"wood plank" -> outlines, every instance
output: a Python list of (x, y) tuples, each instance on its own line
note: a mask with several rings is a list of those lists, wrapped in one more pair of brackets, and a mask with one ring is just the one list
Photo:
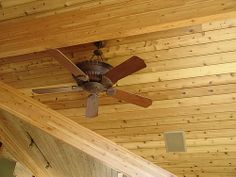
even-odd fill
[[(201, 153), (219, 153), (223, 153), (227, 151), (228, 153), (232, 152), (235, 153), (235, 151), (236, 145), (222, 145), (218, 146), (198, 146), (200, 147), (192, 146), (187, 148), (187, 152), (190, 153), (196, 153), (194, 154)], [(131, 151), (137, 154), (142, 155), (144, 157), (149, 156), (153, 156), (153, 154), (163, 154), (167, 151), (166, 150), (165, 148), (149, 148), (145, 149), (136, 149)]]
[[(117, 65), (133, 55), (137, 55), (143, 58), (147, 62), (153, 62), (163, 60), (174, 59), (184, 57), (190, 57), (204, 55), (214, 54), (222, 52), (226, 52), (235, 51), (235, 47), (229, 43), (235, 44), (235, 28), (220, 29), (222, 30), (201, 32), (188, 35), (178, 36), (167, 38), (156, 39), (153, 37), (155, 39), (143, 40), (143, 41), (120, 45), (109, 46), (103, 49), (104, 55), (110, 64)], [(91, 55), (92, 51), (90, 48), (90, 50), (78, 51), (77, 53), (75, 49), (74, 55), (75, 59), (76, 58), (84, 59)], [(208, 50), (205, 49), (208, 48)]]
[[(181, 5), (176, 7), (158, 10), (157, 6), (146, 6), (145, 10), (138, 5), (132, 6), (132, 2), (130, 5), (134, 10), (129, 13), (123, 9), (122, 9), (126, 16), (121, 17), (115, 13), (119, 12), (119, 8), (111, 13), (109, 8), (104, 9), (104, 11), (101, 10), (102, 14), (91, 15), (98, 23), (91, 22), (91, 18), (85, 18), (81, 22), (81, 18), (76, 18), (77, 16), (88, 15), (88, 12), (94, 11), (94, 9), (90, 9), (79, 12), (67, 12), (48, 17), (44, 17), (19, 21), (21, 23), (2, 23), (0, 27), (2, 35), (0, 41), (5, 43), (1, 47), (0, 57), (3, 57), (17, 55), (34, 52), (45, 50), (47, 48), (55, 48), (96, 41), (129, 36), (147, 33), (180, 27), (189, 26), (202, 23), (207, 21), (225, 18), (234, 17), (235, 15), (235, 1), (231, 0), (227, 0), (223, 5), (220, 1), (202, 1), (197, 4), (195, 4), (194, 0), (188, 0), (188, 2)], [(194, 13), (190, 13), (189, 9), (199, 9), (201, 12)], [(74, 17), (73, 24), (68, 18)], [(52, 21), (57, 22), (52, 25)], [(205, 7), (210, 7), (210, 9), (203, 8)], [(172, 12), (176, 9), (176, 13)], [(106, 15), (110, 13), (110, 17)], [(30, 28), (34, 25), (34, 29)], [(97, 31), (93, 31), (96, 27)], [(24, 31), (28, 31), (27, 35)], [(60, 18), (60, 21), (55, 20)], [(27, 28), (31, 30), (26, 30), (24, 29)], [(78, 37), (83, 35), (83, 38)]]
[(102, 161), (113, 168), (117, 169), (131, 176), (134, 175), (138, 177), (148, 176), (153, 177), (158, 175), (161, 176), (174, 176), (174, 175), (160, 168), (120, 147), (110, 141), (87, 129), (77, 124), (63, 116), (52, 110), (48, 109), (45, 105), (41, 104), (34, 100), (30, 98), (25, 96), (15, 89), (10, 87), (3, 83), (1, 83), (1, 91), (0, 93), (2, 98), (0, 104), (0, 108), (16, 116), (20, 119), (25, 121), (41, 129), (55, 137), (60, 139), (69, 144), (98, 159)]
[(234, 177), (235, 175), (235, 173), (212, 173), (214, 172), (210, 173), (197, 173), (199, 174), (193, 173), (189, 173), (185, 172), (187, 173), (182, 173), (176, 174), (180, 177), (200, 177), (198, 176), (203, 177)]
[[(229, 84), (225, 85), (214, 86), (204, 87), (200, 87), (188, 89), (177, 89), (175, 90), (157, 91), (145, 93), (140, 92), (136, 93), (145, 97), (150, 98), (154, 101), (168, 100), (194, 97), (198, 97), (210, 95), (217, 95), (221, 94), (234, 93), (236, 88), (236, 84)], [(46, 96), (38, 95), (34, 96), (34, 98), (49, 106), (51, 108), (56, 110), (61, 109), (65, 109), (76, 108), (85, 107), (88, 94), (82, 92), (79, 94), (68, 93), (66, 97), (63, 97), (63, 94), (47, 94), (47, 99)], [(102, 93), (99, 98), (99, 104), (100, 106), (107, 105), (123, 104), (125, 102), (117, 100), (111, 97), (105, 96)], [(43, 99), (46, 98), (47, 100)]]
[[(99, 130), (112, 129), (119, 128), (140, 127), (155, 126), (157, 125), (162, 126), (174, 124), (181, 124), (194, 123), (209, 122), (220, 121), (235, 120), (236, 114), (236, 112), (225, 112), (221, 113), (206, 113), (208, 114), (186, 115), (182, 116), (170, 117), (164, 116), (166, 117), (157, 117), (159, 116), (147, 118), (147, 116), (144, 120), (143, 118), (137, 119), (133, 119), (125, 118), (114, 120), (103, 120), (105, 119), (100, 120), (100, 119), (93, 121), (85, 120), (81, 119), (83, 120), (78, 119), (77, 122), (88, 128), (92, 130)], [(135, 136), (134, 139), (130, 139), (129, 141), (135, 141)], [(147, 142), (148, 141), (149, 137), (146, 137)], [(150, 135), (150, 139), (154, 136)], [(118, 139), (122, 137), (117, 137)]]
[(198, 161), (200, 162), (218, 160), (235, 159), (234, 157), (236, 157), (236, 152), (218, 152), (196, 153), (169, 153), (165, 152), (161, 154), (153, 154), (145, 157), (151, 161), (162, 162), (179, 162), (183, 161), (188, 162), (194, 162)]
[[(185, 135), (187, 139), (194, 139), (203, 138), (205, 139), (217, 137), (236, 137), (236, 134), (234, 129), (218, 129), (218, 130), (196, 131), (189, 131), (185, 132)], [(140, 141), (144, 142), (149, 141), (163, 141), (163, 134), (161, 133), (153, 133), (149, 134), (144, 134), (136, 135), (128, 136), (130, 135), (116, 136), (105, 136), (109, 139), (110, 139), (115, 142), (118, 143), (135, 142)]]
[[(226, 94), (214, 95), (198, 97), (186, 98), (169, 100), (155, 101), (153, 103), (150, 107), (146, 108), (139, 107), (135, 105), (127, 104), (108, 105), (100, 106), (100, 115), (103, 114), (113, 114), (121, 112), (145, 111), (156, 109), (163, 109), (179, 107), (187, 107), (201, 105), (213, 105), (220, 104), (235, 103), (236, 101), (235, 102), (236, 93), (232, 93), (230, 94)], [(57, 111), (69, 117), (72, 116), (83, 116), (84, 114), (84, 108), (71, 108), (69, 109), (61, 109)]]
[(165, 166), (168, 165), (173, 165), (175, 167), (205, 167), (203, 166), (208, 167), (218, 167), (229, 166), (227, 167), (235, 166), (236, 160), (236, 159), (231, 158), (233, 159), (224, 159), (220, 160), (216, 159), (210, 159), (206, 161), (192, 161), (191, 163), (191, 160), (187, 161), (180, 161), (178, 162), (182, 162), (180, 163), (177, 162), (179, 161), (172, 162), (170, 161), (166, 162), (162, 161), (164, 162), (159, 161), (161, 162), (155, 162), (163, 165)]
[(176, 48), (200, 44), (211, 43), (219, 41), (222, 41), (236, 38), (236, 28), (231, 27), (231, 28), (222, 29), (218, 30), (210, 31), (203, 32), (180, 36), (173, 37), (160, 39), (154, 40), (156, 39), (142, 41), (138, 42), (134, 42), (130, 44), (125, 44), (117, 46), (112, 46), (104, 49), (104, 56), (109, 59), (112, 58), (120, 56), (125, 56), (130, 54), (131, 53), (135, 52), (136, 55), (140, 53), (162, 50), (167, 49)]
[(202, 24), (202, 30), (210, 30), (221, 29), (227, 27), (225, 28), (229, 27), (233, 27), (236, 26), (236, 22), (235, 18), (231, 18), (229, 19), (224, 19), (222, 20), (209, 22)]
[(1, 5), (3, 8), (7, 7), (16, 6), (22, 4), (23, 4), (27, 3), (32, 2), (37, 0), (1, 0)]
[(207, 167), (203, 168), (205, 167), (200, 168), (196, 167), (197, 168), (184, 168), (186, 169), (180, 168), (171, 168), (171, 170), (175, 172), (179, 173), (183, 172), (181, 173), (187, 172), (187, 173), (195, 171), (196, 172), (204, 172), (208, 173), (215, 172), (224, 173), (224, 171), (228, 171), (230, 173), (235, 173), (236, 169), (233, 167), (216, 167), (218, 168), (212, 167)]
[[(229, 145), (236, 145), (236, 138), (234, 137), (229, 137), (225, 138), (217, 138), (199, 139), (186, 139), (186, 144), (187, 148), (197, 146), (212, 146)], [(165, 142), (163, 141), (147, 141), (143, 142), (136, 142), (120, 143), (120, 145), (130, 150), (133, 149), (140, 149), (157, 148), (164, 148), (165, 146)]]
[(177, 131), (175, 130), (182, 131), (205, 131), (209, 130), (228, 129), (233, 129), (236, 125), (236, 121), (234, 120), (228, 121), (215, 121), (211, 122), (212, 127), (209, 128), (209, 122), (190, 123), (186, 124), (177, 124), (171, 125), (173, 124), (165, 125), (161, 125), (142, 127), (120, 128), (115, 129), (97, 130), (95, 131), (98, 133), (104, 136), (108, 136), (107, 135), (111, 136), (130, 135), (148, 134), (155, 133), (159, 133), (167, 131)]
[[(109, 120), (123, 120), (130, 119), (128, 120), (135, 119), (142, 119), (156, 117), (166, 117), (170, 116), (171, 117), (187, 115), (191, 116), (194, 115), (212, 113), (232, 112), (234, 112), (236, 104), (234, 103), (230, 103), (228, 104), (206, 105), (183, 107), (178, 107), (158, 109), (147, 109), (144, 114), (142, 114), (143, 110), (139, 111), (137, 110), (131, 113), (130, 111), (126, 112), (117, 112), (115, 117), (114, 114), (105, 114), (99, 115), (98, 119)], [(72, 119), (72, 120), (81, 122), (83, 118), (83, 116), (75, 116), (75, 115), (68, 118)]]
[(192, 77), (196, 77), (210, 75), (219, 74), (230, 73), (234, 73), (236, 70), (236, 63), (227, 63), (225, 64), (221, 64), (217, 65), (207, 66), (192, 68), (176, 70), (171, 71), (159, 72), (152, 73), (138, 74), (134, 74), (121, 80), (117, 83), (118, 86), (129, 85), (143, 83), (154, 82), (170, 80), (180, 79)]
[[(156, 50), (149, 52), (139, 53), (135, 55), (137, 55), (142, 58), (147, 62), (154, 62), (163, 60), (167, 60), (174, 59), (191, 57), (204, 55), (208, 55), (228, 52), (235, 51), (235, 46), (236, 40), (234, 39), (229, 39), (231, 40), (219, 41), (211, 43), (206, 43), (179, 47), (171, 48), (160, 50)], [(116, 61), (117, 60), (120, 62), (126, 59), (135, 54), (135, 53), (131, 50), (128, 55), (122, 56), (120, 58), (120, 56), (112, 58), (112, 60)], [(115, 63), (113, 61), (109, 61), (113, 63)]]
[(206, 22), (199, 25), (191, 26), (183, 28), (179, 28), (170, 30), (162, 31), (151, 33), (135, 36), (131, 36), (129, 37), (111, 40), (107, 41), (107, 46), (119, 46), (119, 45), (135, 43), (145, 41), (161, 39), (165, 38), (169, 38), (179, 36), (181, 37), (182, 36), (197, 33), (203, 33), (208, 31), (212, 31), (222, 29), (233, 27), (235, 27), (236, 26), (236, 22), (235, 18), (230, 18), (226, 19), (220, 20)]
[[(49, 16), (53, 14), (56, 14), (68, 11), (77, 10), (81, 10), (90, 7), (98, 6), (99, 5), (102, 12), (104, 6), (107, 7), (104, 5), (111, 5), (115, 4), (116, 6), (110, 9), (114, 11), (121, 8), (119, 6), (124, 4), (125, 2), (128, 7), (130, 3), (130, 1), (122, 0), (120, 0), (118, 4), (117, 1), (105, 1), (103, 0), (92, 2), (88, 0), (69, 0), (65, 1), (57, 0), (40, 0), (42, 1), (37, 1), (25, 4), (22, 2), (13, 8), (4, 8), (5, 15), (3, 15), (0, 19), (1, 20), (5, 20), (12, 19), (24, 16), (30, 16), (30, 15), (37, 18), (40, 17), (45, 16)], [(148, 6), (151, 11), (150, 7), (155, 7), (157, 2), (159, 4), (158, 8), (171, 7), (177, 4), (178, 6), (179, 2), (180, 1), (171, 1), (167, 2), (159, 1), (149, 1), (149, 3), (141, 3), (143, 2), (137, 0), (135, 4), (133, 2), (133, 5), (137, 4), (138, 6), (142, 5), (145, 10)], [(3, 2), (3, 7), (5, 7), (9, 4)], [(134, 11), (132, 7), (129, 7), (130, 11), (129, 13)], [(89, 16), (94, 16), (91, 14), (89, 14)], [(122, 11), (119, 11), (115, 13), (117, 13)], [(134, 9), (137, 9), (137, 7), (135, 8)], [(14, 4), (17, 5), (17, 3)]]
[[(217, 168), (218, 167), (231, 167), (235, 166), (235, 159), (228, 159), (226, 160), (215, 160), (203, 161), (202, 163), (198, 162), (187, 162), (179, 161), (179, 163), (177, 162), (172, 162), (174, 163), (169, 162), (165, 163), (166, 162), (155, 162), (156, 164), (158, 163), (162, 165), (164, 167), (170, 166), (170, 165), (174, 167), (175, 168), (183, 168), (181, 169), (185, 168), (204, 167), (211, 167), (213, 170), (213, 167)], [(215, 172), (218, 170), (213, 171)], [(181, 165), (182, 164), (184, 165)], [(233, 165), (230, 165), (231, 164)]]

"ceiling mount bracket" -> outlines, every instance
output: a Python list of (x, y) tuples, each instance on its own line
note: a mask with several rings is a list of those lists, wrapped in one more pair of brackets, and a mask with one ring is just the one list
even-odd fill
[(104, 48), (106, 44), (105, 41), (98, 41), (93, 44), (98, 48), (96, 49), (99, 49)]
[(89, 59), (92, 60), (93, 60), (96, 55), (96, 60), (98, 60), (103, 61), (104, 59), (103, 55), (103, 51), (101, 49), (105, 47), (105, 42), (103, 41), (96, 41), (98, 42), (94, 42), (94, 44), (96, 47), (96, 48), (93, 52), (93, 54), (91, 58)]

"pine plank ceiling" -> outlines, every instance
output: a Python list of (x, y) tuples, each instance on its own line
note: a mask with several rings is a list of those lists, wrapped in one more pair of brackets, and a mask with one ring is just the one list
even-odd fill
[[(232, 0), (173, 0), (167, 1), (139, 0), (133, 1), (123, 0), (119, 1), (115, 0), (90, 1), (86, 0), (17, 0), (1, 0), (0, 16), (0, 58), (0, 79), (10, 85), (86, 127), (115, 142), (150, 161), (168, 170), (181, 177), (236, 177), (236, 14), (236, 2)], [(61, 49), (74, 63), (90, 58), (94, 48), (93, 44), (82, 44), (106, 38), (107, 44), (103, 51), (107, 62), (115, 66), (133, 55), (137, 55), (143, 58), (147, 64), (147, 68), (118, 82), (117, 86), (125, 90), (143, 95), (153, 99), (154, 103), (150, 108), (145, 109), (119, 101), (109, 97), (101, 96), (99, 115), (97, 119), (86, 119), (84, 115), (87, 94), (83, 92), (65, 93), (38, 95), (32, 94), (32, 88), (76, 85), (69, 73), (51, 56), (42, 50), (51, 47), (65, 47)], [(117, 173), (82, 153), (38, 130), (13, 118), (6, 117), (4, 121), (10, 131), (8, 135), (11, 139), (20, 132), (21, 145), (43, 169), (46, 161), (35, 151), (27, 151), (28, 138), (23, 132), (30, 132), (38, 145), (55, 168), (49, 169), (47, 175), (85, 177), (114, 177)], [(166, 153), (163, 135), (165, 131), (185, 131), (187, 148), (187, 153)], [(54, 157), (50, 146), (58, 153)], [(129, 10), (124, 10), (124, 3)], [(34, 168), (28, 164), (30, 169)]]

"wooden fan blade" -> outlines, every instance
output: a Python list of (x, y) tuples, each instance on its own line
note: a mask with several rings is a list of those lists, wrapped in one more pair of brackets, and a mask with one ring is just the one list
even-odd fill
[(49, 52), (54, 56), (57, 61), (71, 72), (75, 77), (79, 77), (82, 80), (86, 81), (88, 80), (88, 76), (79, 68), (64, 54), (59, 50), (57, 49), (50, 49)]
[(50, 88), (46, 88), (32, 89), (32, 93), (33, 92), (37, 94), (44, 94), (55, 93), (70, 92), (79, 91), (84, 90), (80, 87), (76, 86), (71, 86), (73, 87), (60, 87)]
[(88, 97), (87, 101), (86, 116), (86, 117), (93, 118), (91, 117), (96, 117), (98, 114), (98, 108), (99, 104), (98, 95), (96, 94), (92, 94)]
[(111, 83), (115, 83), (119, 80), (129, 75), (142, 69), (146, 67), (145, 61), (140, 58), (136, 56), (134, 56), (119, 65), (115, 67), (106, 73), (105, 76), (111, 80), (113, 82)]
[(127, 92), (126, 91), (118, 90), (114, 88), (111, 88), (107, 90), (107, 95), (111, 96), (120, 100), (122, 100), (126, 102), (130, 103), (143, 107), (147, 108), (148, 107), (151, 105), (152, 105), (152, 100), (138, 95)]

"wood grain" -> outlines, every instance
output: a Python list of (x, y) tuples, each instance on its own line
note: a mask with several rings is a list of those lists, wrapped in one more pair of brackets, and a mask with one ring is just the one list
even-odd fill
[(105, 138), (75, 123), (69, 119), (54, 111), (48, 108), (44, 105), (22, 94), (14, 88), (10, 87), (3, 83), (1, 83), (0, 91), (1, 97), (0, 106), (2, 110), (10, 113), (22, 120), (48, 133), (54, 137), (59, 139), (67, 143), (101, 161), (112, 168), (117, 169), (126, 174), (132, 176), (142, 177), (144, 176), (151, 177), (157, 176), (170, 177), (175, 176), (167, 171), (147, 161), (123, 148), (119, 146)]
[[(195, 2), (197, 0), (184, 0), (167, 1), (161, 0), (155, 1), (151, 0), (141, 1), (127, 1), (106, 3), (95, 6), (92, 4), (90, 8), (88, 8), (89, 5), (82, 6), (81, 11), (75, 10), (48, 16), (43, 16), (36, 18), (35, 16), (31, 16), (28, 18), (4, 22), (0, 24), (1, 34), (0, 42), (2, 43), (0, 50), (0, 57), (12, 56), (35, 52), (42, 51), (48, 48), (56, 48), (102, 40), (112, 39), (148, 33), (199, 24), (213, 20), (235, 17), (235, 0), (225, 0), (223, 4), (220, 0), (215, 1), (207, 0)], [(95, 14), (89, 12), (99, 12)], [(126, 9), (124, 9), (124, 4), (126, 5)], [(163, 7), (159, 8), (163, 3)]]
[[(147, 68), (130, 76), (118, 83), (117, 88), (153, 99), (155, 105), (147, 109), (143, 109), (100, 94), (100, 112), (98, 118), (92, 120), (84, 119), (85, 107), (87, 94), (83, 92), (75, 93), (59, 93), (43, 95), (32, 94), (32, 89), (42, 87), (71, 86), (75, 84), (70, 74), (51, 56), (46, 52), (42, 52), (7, 58), (1, 58), (0, 63), (0, 77), (3, 82), (16, 88), (26, 94), (65, 115), (72, 120), (129, 149), (135, 153), (181, 177), (235, 177), (235, 164), (236, 154), (235, 150), (236, 104), (235, 98), (236, 70), (236, 41), (235, 30), (236, 18), (227, 18), (215, 21), (208, 18), (202, 25), (197, 20), (198, 25), (155, 32), (123, 38), (118, 35), (116, 39), (107, 40), (107, 45), (103, 50), (106, 61), (115, 66), (121, 63), (131, 56), (136, 55), (143, 58), (146, 64)], [(186, 153), (166, 153), (164, 145), (163, 132), (185, 130), (186, 140), (188, 144)], [(74, 63), (90, 58), (94, 48), (93, 44), (85, 44), (61, 49)], [(63, 152), (70, 153), (69, 146), (57, 152), (64, 155), (64, 160), (57, 162), (64, 164), (64, 171), (71, 176), (69, 160), (74, 159), (72, 154), (67, 156)], [(181, 19), (181, 16), (190, 17), (185, 11), (181, 15), (182, 4), (178, 7), (171, 7), (175, 19)], [(215, 12), (221, 8), (220, 1), (211, 1), (212, 7), (205, 6), (202, 10)], [(202, 0), (186, 1), (188, 7), (183, 9), (194, 14), (191, 7), (198, 7)], [(111, 4), (107, 1), (106, 8), (111, 7), (110, 11), (114, 18), (121, 10), (113, 11), (116, 6)], [(162, 19), (168, 21), (170, 14), (163, 14), (169, 11), (164, 8), (158, 10), (163, 15)], [(40, 137), (40, 132), (30, 128), (33, 137)], [(47, 142), (38, 138), (39, 146), (43, 147)], [(114, 21), (114, 29), (120, 24), (125, 25), (120, 21)], [(50, 146), (44, 150), (50, 159)], [(105, 20), (107, 11), (98, 15)], [(227, 8), (235, 2), (225, 1)], [(141, 0), (137, 2), (137, 6), (142, 4)], [(150, 20), (156, 21), (150, 15)], [(21, 19), (16, 19), (11, 22), (16, 22)], [(136, 12), (134, 7), (131, 13)], [(105, 21), (99, 24), (104, 26)], [(132, 20), (131, 16), (126, 20)], [(8, 39), (4, 32), (4, 38)], [(42, 16), (47, 14), (36, 14)], [(191, 26), (192, 23), (185, 23)], [(22, 17), (22, 21), (27, 20)], [(20, 37), (19, 32), (16, 37)], [(129, 31), (133, 33), (138, 31)]]

